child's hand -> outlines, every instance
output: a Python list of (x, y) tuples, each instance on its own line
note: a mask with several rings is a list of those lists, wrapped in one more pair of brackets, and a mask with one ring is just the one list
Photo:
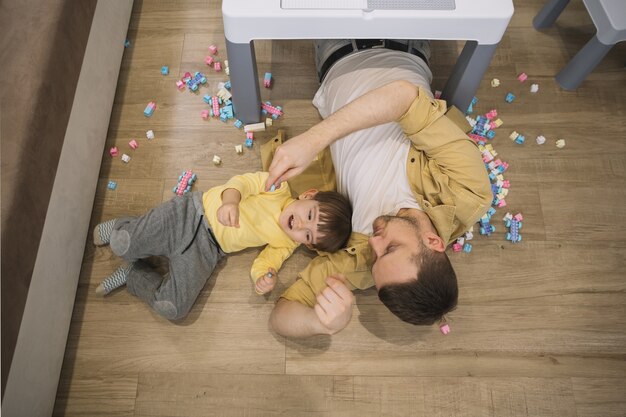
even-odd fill
[(226, 203), (219, 207), (217, 211), (217, 218), (219, 222), (225, 226), (230, 227), (234, 227), (239, 228), (239, 209), (238, 204)]
[(256, 293), (262, 295), (267, 293), (271, 291), (274, 287), (277, 281), (277, 275), (276, 271), (272, 268), (270, 268), (268, 273), (260, 277), (256, 280), (255, 289)]

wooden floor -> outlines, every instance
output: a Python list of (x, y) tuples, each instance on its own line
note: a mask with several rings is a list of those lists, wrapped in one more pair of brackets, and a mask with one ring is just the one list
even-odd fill
[[(373, 290), (358, 293), (353, 320), (345, 331), (333, 337), (317, 337), (304, 341), (287, 340), (268, 331), (267, 320), (278, 294), (290, 284), (312, 256), (301, 250), (281, 270), (279, 287), (267, 298), (256, 296), (246, 273), (258, 250), (231, 255), (219, 265), (188, 318), (178, 324), (165, 321), (123, 289), (103, 299), (95, 296), (95, 286), (121, 263), (108, 248), (96, 248), (88, 241), (54, 415), (81, 416), (496, 416), (610, 417), (626, 415), (626, 99), (625, 44), (615, 47), (575, 93), (562, 90), (552, 77), (594, 33), (581, 1), (573, 1), (553, 29), (537, 33), (530, 23), (544, 1), (518, 0), (515, 13), (478, 93), (477, 113), (497, 108), (504, 123), (493, 142), (500, 157), (511, 165), (505, 177), (511, 181), (508, 210), (524, 213), (523, 241), (515, 245), (505, 241), (501, 219), (507, 210), (499, 209), (494, 223), (498, 230), (492, 237), (475, 237), (471, 254), (449, 254), (460, 278), (460, 306), (452, 315), (452, 333), (443, 337), (436, 327), (416, 328), (399, 321), (380, 304)], [(220, 4), (213, 0), (136, 0), (128, 35), (131, 45), (125, 52), (106, 144), (133, 156), (129, 165), (104, 153), (91, 225), (123, 215), (138, 215), (170, 197), (180, 171), (192, 168), (199, 177), (194, 189), (203, 190), (224, 181), (234, 174), (261, 169), (258, 145), (238, 156), (233, 147), (244, 140), (243, 132), (218, 120), (202, 121), (202, 94), (213, 94), (225, 75), (208, 69), (203, 62), (209, 44), (217, 44), (220, 59), (226, 59)], [(315, 123), (319, 117), (310, 102), (317, 87), (311, 41), (257, 41), (258, 73), (273, 72), (275, 87), (262, 90), (262, 98), (284, 107), (286, 115), (258, 139), (263, 143), (282, 127), (291, 137)], [(432, 42), (433, 89), (441, 89), (463, 43)], [(185, 71), (205, 71), (210, 83), (198, 94), (176, 90), (175, 82)], [(526, 135), (527, 143), (521, 147), (507, 138), (512, 129)], [(149, 120), (141, 113), (148, 102), (155, 100), (159, 107)], [(507, 90), (519, 97), (510, 105), (503, 101)], [(528, 93), (531, 81), (541, 85), (538, 95)], [(548, 143), (539, 147), (533, 138), (544, 134)], [(488, 82), (497, 76), (503, 84), (494, 90)], [(515, 78), (522, 71), (530, 78), (522, 85)], [(214, 153), (223, 157), (218, 168), (211, 161)], [(159, 75), (162, 65), (169, 65), (170, 76)], [(144, 136), (152, 128), (157, 138), (149, 142)], [(564, 149), (554, 147), (558, 138), (567, 140)], [(118, 181), (116, 191), (107, 189), (108, 180)], [(127, 144), (133, 138), (140, 143), (134, 152)]]

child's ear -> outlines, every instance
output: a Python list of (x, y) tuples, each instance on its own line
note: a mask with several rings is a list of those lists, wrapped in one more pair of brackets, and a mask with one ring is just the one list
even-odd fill
[(309, 199), (313, 199), (318, 192), (318, 190), (316, 189), (310, 189), (306, 191), (299, 195), (298, 199), (302, 200)]

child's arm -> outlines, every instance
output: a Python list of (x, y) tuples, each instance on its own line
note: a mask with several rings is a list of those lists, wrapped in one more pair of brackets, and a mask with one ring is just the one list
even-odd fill
[(220, 223), (228, 227), (239, 227), (239, 209), (238, 205), (241, 200), (241, 193), (237, 189), (229, 188), (222, 192), (222, 204), (217, 211), (217, 218)]
[[(280, 247), (278, 248), (267, 245), (264, 249), (254, 261), (251, 270), (251, 278), (257, 291), (260, 289), (267, 289), (263, 294), (272, 290), (277, 280), (277, 272), (281, 267), (283, 263), (293, 252), (297, 246), (289, 247)], [(272, 278), (268, 277), (268, 272), (272, 272)]]

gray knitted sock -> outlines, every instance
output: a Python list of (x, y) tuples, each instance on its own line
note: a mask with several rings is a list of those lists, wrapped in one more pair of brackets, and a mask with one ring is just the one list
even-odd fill
[(125, 264), (121, 266), (112, 274), (102, 281), (96, 289), (96, 293), (103, 296), (108, 294), (115, 289), (125, 285), (129, 274), (133, 267), (132, 263), (128, 264)]
[(95, 245), (100, 246), (108, 244), (110, 241), (111, 234), (115, 223), (115, 218), (110, 220), (99, 224), (94, 228), (93, 235), (93, 240)]

